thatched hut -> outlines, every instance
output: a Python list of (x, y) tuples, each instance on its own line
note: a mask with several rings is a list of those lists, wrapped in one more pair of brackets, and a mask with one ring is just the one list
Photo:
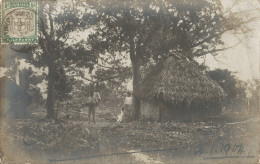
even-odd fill
[(222, 107), (222, 103), (226, 95), (223, 89), (214, 81), (204, 74), (202, 69), (200, 69), (198, 63), (194, 61), (190, 61), (186, 59), (182, 59), (178, 57), (169, 57), (164, 63), (158, 64), (154, 68), (147, 76), (138, 87), (135, 95), (140, 98), (140, 119), (149, 119), (162, 121), (175, 120), (179, 121), (204, 118), (208, 116), (215, 115), (221, 113)]

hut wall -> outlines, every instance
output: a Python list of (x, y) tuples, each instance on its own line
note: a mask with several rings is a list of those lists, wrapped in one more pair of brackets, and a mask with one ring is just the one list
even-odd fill
[(151, 120), (158, 121), (160, 116), (159, 111), (159, 106), (157, 104), (153, 104), (147, 101), (143, 100), (141, 100), (140, 107), (140, 111), (141, 119), (146, 119)]
[(148, 101), (142, 100), (141, 99), (140, 111), (141, 119), (148, 120), (161, 121), (163, 122), (172, 120), (177, 121), (183, 121), (191, 119), (191, 115), (190, 110), (184, 107), (179, 107), (162, 103), (154, 104)]
[(169, 105), (163, 104), (165, 103), (160, 103), (160, 110), (161, 116), (160, 121), (166, 121), (173, 120), (174, 118), (175, 115), (176, 117), (176, 111), (174, 111), (174, 107)]
[(217, 104), (210, 104), (209, 106), (205, 105), (205, 103), (196, 104), (192, 103), (189, 107), (183, 104), (176, 105), (171, 105), (164, 103), (153, 104), (153, 103), (143, 100), (141, 100), (140, 111), (141, 115), (141, 119), (146, 119), (150, 120), (161, 121), (163, 122), (172, 120), (175, 121), (199, 120), (201, 120), (209, 118), (209, 116), (218, 116), (221, 112), (221, 105)]
[(178, 106), (170, 105), (162, 103), (160, 104), (161, 114), (162, 116), (161, 121), (163, 121), (163, 122), (172, 120), (177, 121), (185, 121), (190, 119), (191, 118), (191, 114), (189, 110), (189, 109), (184, 106)]
[(220, 115), (222, 111), (222, 105), (219, 103), (214, 103), (213, 101), (211, 102), (207, 102), (193, 103), (191, 104), (190, 109), (191, 118), (194, 120), (198, 119), (199, 120), (208, 119), (210, 117), (216, 117)]

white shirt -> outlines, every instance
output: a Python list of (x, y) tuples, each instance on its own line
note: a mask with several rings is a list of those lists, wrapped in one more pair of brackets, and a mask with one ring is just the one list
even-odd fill
[(126, 97), (125, 100), (124, 104), (127, 105), (132, 105), (132, 102), (133, 98), (131, 97)]
[(101, 99), (100, 94), (98, 92), (94, 92), (93, 97), (97, 98), (99, 101)]

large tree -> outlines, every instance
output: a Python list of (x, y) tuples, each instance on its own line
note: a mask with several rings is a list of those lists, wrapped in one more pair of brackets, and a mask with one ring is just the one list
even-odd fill
[(32, 46), (31, 45), (25, 46), (13, 46), (12, 48), (18, 52), (23, 53), (18, 56), (25, 58), (28, 63), (30, 63), (36, 67), (43, 68), (47, 68), (48, 70), (47, 80), (48, 84), (47, 91), (47, 100), (46, 104), (47, 110), (47, 118), (56, 119), (57, 117), (57, 112), (54, 107), (56, 100), (61, 98), (59, 94), (62, 89), (59, 89), (59, 87), (66, 84), (62, 79), (66, 79), (64, 69), (71, 65), (75, 65), (78, 67), (83, 67), (92, 70), (96, 61), (97, 63), (97, 57), (94, 55), (85, 47), (84, 42), (80, 41), (75, 43), (71, 43), (75, 35), (75, 31), (80, 30), (84, 30), (88, 28), (95, 19), (91, 16), (94, 16), (86, 10), (79, 9), (78, 2), (70, 1), (66, 1), (66, 3), (62, 3), (61, 1), (46, 1), (42, 0), (44, 1), (39, 1), (39, 28), (38, 45)]
[[(103, 56), (94, 52), (95, 48), (89, 48), (89, 45), (82, 36), (77, 36), (78, 32), (84, 33), (85, 32), (96, 24), (98, 20), (93, 12), (94, 6), (88, 6), (88, 8), (82, 8), (80, 3), (87, 4), (87, 3), (80, 1), (66, 1), (63, 3), (60, 1), (54, 1), (44, 0), (39, 2), (39, 37), (38, 45), (34, 46), (29, 45), (25, 46), (14, 46), (11, 48), (20, 53), (19, 56), (24, 58), (35, 67), (48, 69), (47, 82), (48, 82), (46, 108), (47, 106), (47, 118), (56, 119), (58, 113), (54, 108), (56, 100), (61, 100), (72, 89), (71, 85), (71, 78), (79, 76), (93, 83), (98, 83), (108, 81), (116, 83), (123, 83), (128, 76), (129, 78), (129, 67), (123, 65), (122, 56), (118, 58), (115, 54), (108, 56)], [(86, 78), (84, 75), (88, 69), (90, 74), (92, 74), (91, 78)], [(91, 73), (93, 69), (96, 69), (94, 73)], [(99, 68), (95, 67), (96, 64)], [(68, 72), (71, 76), (67, 75)]]
[[(255, 18), (245, 20), (239, 17), (237, 13), (232, 13), (231, 10), (224, 12), (222, 5), (220, 0), (214, 0), (210, 1), (204, 0), (190, 0), (188, 1), (180, 0), (111, 0), (107, 1), (103, 0), (95, 0), (88, 3), (86, 7), (93, 6), (99, 21), (94, 29), (94, 33), (90, 35), (88, 42), (97, 54), (102, 53), (112, 54), (117, 53), (124, 53), (128, 54), (132, 64), (133, 80), (133, 92), (135, 93), (137, 85), (141, 82), (141, 67), (153, 59), (155, 61), (161, 60), (171, 55), (180, 54), (189, 60), (208, 54), (216, 55), (218, 51), (222, 51), (228, 48), (220, 45), (223, 45), (221, 38), (224, 33), (230, 31), (234, 31), (237, 33), (244, 33), (247, 29), (244, 25), (248, 22), (253, 21)], [(136, 117), (138, 120), (139, 112), (139, 100), (135, 97), (136, 113)]]

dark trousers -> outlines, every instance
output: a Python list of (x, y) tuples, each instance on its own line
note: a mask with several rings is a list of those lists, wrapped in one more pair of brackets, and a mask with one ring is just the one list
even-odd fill
[(93, 121), (95, 124), (95, 111), (97, 107), (96, 105), (89, 105), (89, 110), (88, 117), (89, 123), (91, 120), (91, 115), (93, 115)]

